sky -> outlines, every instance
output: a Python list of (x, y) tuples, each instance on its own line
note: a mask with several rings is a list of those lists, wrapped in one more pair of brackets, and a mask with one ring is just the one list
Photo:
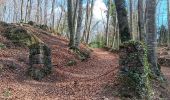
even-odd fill
[[(93, 16), (94, 20), (98, 22), (99, 21), (103, 21), (103, 19), (105, 23), (106, 19), (106, 15), (105, 10), (107, 10), (106, 4), (107, 0), (93, 0), (95, 1), (94, 3)], [(157, 6), (157, 16), (156, 14), (157, 19), (156, 22), (158, 27), (162, 25), (163, 23), (163, 25), (167, 25), (167, 12), (166, 14), (167, 10), (166, 11), (167, 7), (167, 3), (166, 1), (168, 0), (159, 0), (159, 2)], [(56, 19), (60, 19), (58, 17), (58, 15), (60, 15), (61, 10), (59, 6), (62, 3), (64, 3), (64, 0), (56, 0), (56, 6), (55, 4), (56, 8), (55, 10), (56, 14)], [(11, 17), (8, 17), (12, 15), (10, 14), (14, 12), (12, 12), (13, 10), (11, 9), (13, 8), (9, 9), (9, 12), (5, 15), (9, 16), (6, 18), (8, 21), (9, 22), (11, 21), (7, 19)], [(11, 5), (10, 1), (11, 2), (13, 0), (9, 0), (10, 2), (9, 2), (9, 6), (13, 7)], [(84, 5), (86, 4), (86, 0), (82, 0), (84, 1)], [(49, 4), (51, 4), (51, 0), (49, 0)], [(51, 13), (50, 7), (49, 9), (49, 13)]]
[(163, 25), (167, 26), (168, 22), (167, 24), (167, 0), (159, 0), (159, 2), (157, 6), (157, 14), (156, 15), (158, 16), (156, 16), (158, 20), (157, 19), (157, 23), (156, 21), (158, 27), (161, 27), (159, 26)]

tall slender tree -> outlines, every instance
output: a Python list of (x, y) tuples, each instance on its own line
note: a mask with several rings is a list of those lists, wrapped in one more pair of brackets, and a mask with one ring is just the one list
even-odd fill
[(146, 39), (145, 33), (145, 29), (144, 25), (145, 27), (144, 22), (144, 15), (145, 17), (144, 8), (144, 1), (142, 0), (138, 0), (138, 21), (139, 33), (139, 37), (141, 41), (146, 41), (145, 37)]
[(73, 24), (73, 16), (72, 12), (73, 6), (72, 8), (73, 4), (73, 0), (68, 0), (67, 5), (67, 9), (68, 15), (67, 13), (68, 19), (68, 24), (70, 35), (69, 39), (70, 37), (69, 41), (70, 39), (69, 44), (70, 47), (74, 46), (74, 34), (73, 27), (74, 29)]
[(79, 0), (79, 6), (78, 15), (77, 24), (77, 28), (75, 40), (75, 47), (78, 48), (80, 43), (81, 30), (82, 20), (82, 16), (83, 18), (82, 14), (82, 10), (83, 0)]
[(29, 0), (29, 4), (28, 11), (28, 20), (30, 21), (31, 20), (31, 16), (32, 6), (32, 0)]
[(55, 25), (55, 10), (54, 12), (55, 6), (55, 0), (52, 0), (52, 7), (51, 14), (52, 24), (51, 28), (52, 26), (52, 31), (54, 31)]
[(109, 43), (109, 33), (108, 35), (109, 31), (109, 25), (110, 17), (111, 3), (112, 0), (108, 0), (108, 7), (107, 16), (107, 20), (106, 31), (105, 44), (107, 47)]
[(130, 32), (133, 37), (133, 0), (129, 0), (130, 13)]
[(44, 0), (44, 24), (47, 25), (47, 11), (48, 1), (46, 0)]
[(115, 0), (116, 9), (117, 13), (117, 15), (119, 26), (119, 30), (121, 42), (123, 42), (127, 41), (131, 39), (129, 27), (128, 23), (128, 19), (127, 15), (125, 0)]
[(20, 19), (21, 17), (20, 21), (24, 20), (23, 19), (23, 6), (24, 2), (25, 1), (21, 0), (21, 14), (20, 12), (21, 16)]
[(90, 16), (88, 25), (87, 30), (87, 35), (86, 42), (88, 45), (89, 39), (91, 28), (91, 26), (93, 14), (94, 1), (94, 0), (91, 1), (91, 6), (90, 15), (88, 16)]
[(167, 10), (168, 14), (167, 12), (168, 24), (168, 45), (170, 48), (170, 1), (168, 0), (167, 1)]
[(148, 58), (149, 62), (151, 65), (151, 69), (154, 75), (159, 75), (160, 73), (159, 74), (159, 69), (157, 63), (157, 55), (156, 51), (157, 47), (157, 43), (156, 36), (157, 38), (156, 29), (156, 24), (155, 20), (156, 21), (155, 17), (156, 13), (156, 0), (146, 0), (146, 28), (147, 38), (148, 54)]

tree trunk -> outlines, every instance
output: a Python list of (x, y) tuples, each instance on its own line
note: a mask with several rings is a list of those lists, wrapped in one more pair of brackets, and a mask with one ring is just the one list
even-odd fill
[(21, 17), (20, 21), (24, 20), (23, 19), (23, 4), (24, 4), (23, 0), (21, 0)]
[(77, 26), (76, 36), (75, 41), (75, 47), (78, 48), (80, 43), (81, 30), (82, 20), (82, 6), (83, 0), (79, 0), (79, 9), (78, 13)]
[(89, 20), (89, 2), (90, 4), (89, 0), (87, 0), (86, 11), (85, 26), (83, 27), (85, 27), (83, 32), (82, 41), (86, 42), (85, 41), (86, 39), (87, 29), (88, 25), (87, 27)]
[(31, 16), (32, 4), (32, 0), (29, 0), (29, 4), (28, 13), (28, 20), (30, 21), (31, 20)]
[(40, 11), (40, 0), (37, 0), (37, 8), (36, 17), (36, 21), (39, 25), (39, 23), (40, 19), (39, 21)]
[(145, 1), (142, 0), (138, 0), (138, 20), (139, 34), (140, 40), (145, 42), (146, 40), (145, 41), (146, 35), (145, 37), (146, 33), (145, 35), (144, 22), (144, 13), (145, 15), (144, 10), (143, 2)]
[(130, 12), (130, 31), (131, 35), (133, 38), (134, 40), (133, 29), (133, 3), (132, 5), (133, 0), (129, 0)]
[(93, 12), (94, 0), (92, 0), (91, 5), (91, 7), (90, 18), (89, 23), (87, 29), (87, 34), (86, 43), (88, 44), (90, 33), (92, 20), (93, 14)]
[(54, 31), (55, 27), (55, 11), (54, 13), (55, 5), (55, 0), (53, 0), (52, 3), (51, 18), (52, 20), (52, 31)]
[(109, 37), (108, 32), (109, 34), (108, 30), (109, 32), (109, 28), (110, 14), (111, 4), (111, 0), (108, 1), (108, 7), (109, 5), (107, 13), (107, 20), (106, 31), (105, 44), (107, 47), (109, 43)]
[(44, 7), (44, 24), (47, 25), (47, 9), (48, 1), (46, 0), (44, 0), (44, 4), (45, 2)]
[(167, 1), (167, 9), (168, 15), (167, 13), (168, 17), (167, 16), (168, 20), (168, 38), (167, 36), (168, 40), (167, 43), (168, 41), (168, 47), (170, 47), (170, 1), (168, 0)]
[(27, 18), (28, 14), (28, 10), (29, 6), (28, 8), (29, 4), (29, 0), (27, 0), (26, 8), (25, 21), (25, 23), (28, 19)]
[(17, 22), (17, 13), (18, 15), (17, 11), (17, 7), (18, 9), (16, 0), (13, 0), (14, 4), (14, 15), (13, 22)]
[(156, 29), (156, 25), (155, 21), (157, 20), (155, 20), (156, 16), (155, 18), (156, 12), (156, 0), (147, 0), (146, 3), (146, 28), (147, 38), (148, 54), (148, 58), (150, 65), (151, 63), (151, 68), (152, 72), (154, 75), (158, 75), (160, 74), (159, 71), (157, 63), (157, 55), (156, 51), (157, 47), (157, 43), (156, 36), (157, 38)]
[(68, 0), (67, 5), (68, 16), (67, 14), (68, 18), (68, 25), (70, 34), (70, 38), (69, 45), (70, 47), (74, 46), (74, 39), (73, 26), (73, 21), (72, 8), (73, 4), (72, 6), (73, 2), (73, 0)]
[(117, 15), (119, 26), (119, 30), (121, 41), (122, 42), (129, 41), (131, 38), (129, 30), (128, 21), (126, 8), (124, 7), (126, 7), (125, 4), (125, 0), (115, 0), (116, 9), (117, 11)]

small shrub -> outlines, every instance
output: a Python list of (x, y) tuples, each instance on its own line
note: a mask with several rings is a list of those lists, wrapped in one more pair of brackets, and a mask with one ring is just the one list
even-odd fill
[(4, 90), (3, 95), (3, 96), (7, 98), (11, 96), (12, 94), (11, 90), (12, 89), (8, 88)]
[(47, 29), (48, 31), (48, 26), (46, 25), (39, 25), (39, 28), (46, 31)]
[(69, 60), (71, 61), (68, 61), (66, 65), (69, 66), (73, 66), (77, 64), (78, 63), (74, 60)]
[(0, 50), (6, 48), (6, 46), (2, 43), (0, 43)]
[(0, 26), (1, 26), (5, 27), (10, 26), (5, 22), (0, 21)]
[(31, 21), (28, 22), (29, 25), (34, 26), (35, 24), (35, 22)]

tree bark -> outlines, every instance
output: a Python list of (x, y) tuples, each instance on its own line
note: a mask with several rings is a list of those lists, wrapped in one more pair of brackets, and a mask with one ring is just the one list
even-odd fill
[(21, 0), (21, 17), (20, 21), (24, 20), (23, 19), (23, 6), (24, 2), (25, 1)]
[(54, 13), (55, 5), (55, 0), (53, 0), (52, 3), (51, 18), (52, 20), (52, 31), (54, 31), (55, 27), (55, 11)]
[(90, 33), (92, 20), (93, 14), (93, 12), (94, 0), (92, 0), (91, 5), (90, 17), (89, 22), (87, 29), (87, 35), (86, 42), (88, 45)]
[(167, 13), (168, 17), (167, 15), (168, 21), (168, 38), (167, 36), (168, 40), (168, 47), (170, 47), (170, 1), (168, 0), (167, 1), (167, 9), (168, 15)]
[(80, 43), (81, 30), (82, 20), (82, 9), (83, 7), (82, 6), (83, 0), (79, 0), (79, 9), (78, 13), (77, 26), (76, 36), (75, 41), (75, 47), (78, 48)]
[(68, 24), (70, 35), (69, 39), (70, 37), (69, 41), (70, 39), (69, 44), (70, 47), (74, 46), (74, 39), (73, 26), (73, 17), (72, 12), (73, 6), (72, 8), (73, 4), (72, 6), (73, 2), (73, 0), (68, 0), (67, 5), (68, 16), (67, 14), (68, 18), (67, 16), (68, 20)]
[(107, 20), (106, 31), (105, 44), (107, 47), (109, 43), (109, 33), (108, 35), (109, 31), (109, 27), (110, 15), (111, 4), (111, 0), (109, 0), (108, 3), (108, 7), (107, 16)]
[(128, 23), (127, 12), (125, 6), (126, 8), (125, 4), (125, 0), (115, 0), (116, 9), (117, 13), (117, 15), (119, 26), (119, 30), (121, 42), (129, 41), (131, 39)]
[(159, 75), (160, 73), (159, 74), (159, 69), (157, 63), (157, 55), (156, 51), (157, 47), (157, 43), (156, 36), (157, 38), (156, 29), (156, 22), (155, 24), (156, 18), (155, 20), (156, 16), (155, 18), (156, 12), (156, 0), (147, 0), (146, 3), (146, 28), (147, 38), (148, 54), (148, 58), (149, 62), (151, 65), (151, 69), (153, 74), (155, 75)]
[(47, 25), (47, 9), (48, 1), (46, 0), (44, 0), (44, 4), (45, 2), (44, 7), (44, 24)]
[(146, 36), (145, 37), (146, 33), (145, 35), (144, 21), (144, 15), (145, 17), (144, 13), (145, 15), (144, 10), (144, 6), (143, 5), (144, 1), (142, 0), (138, 0), (138, 22), (139, 32), (139, 36), (140, 40), (146, 42), (146, 38), (145, 40)]

